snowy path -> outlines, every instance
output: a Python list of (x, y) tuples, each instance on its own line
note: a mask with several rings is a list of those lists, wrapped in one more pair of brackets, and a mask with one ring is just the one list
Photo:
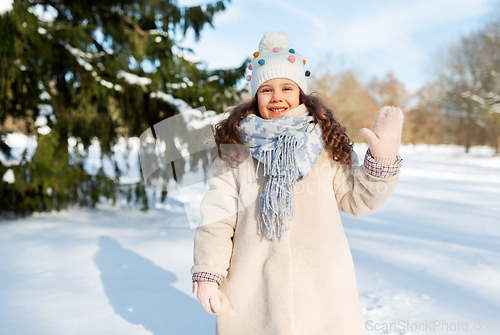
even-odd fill
[[(365, 311), (365, 322), (371, 320), (375, 323), (403, 323), (405, 331), (419, 326), (428, 332), (407, 332), (414, 334), (429, 334), (427, 324), (436, 322), (435, 334), (468, 334), (491, 333), (499, 334), (500, 314), (500, 159), (473, 158), (457, 153), (454, 149), (432, 148), (429, 153), (424, 150), (415, 152), (409, 148), (404, 148), (401, 153), (405, 158), (403, 173), (395, 193), (381, 209), (368, 217), (358, 218), (342, 216), (356, 266), (360, 294)], [(476, 323), (484, 323), (496, 322), (496, 332), (452, 331), (454, 326), (463, 330), (472, 329)], [(406, 334), (402, 331), (393, 334)], [(448, 323), (447, 329), (442, 323)]]
[[(165, 206), (144, 213), (129, 207), (100, 205), (99, 210), (77, 209), (11, 221), (0, 221), (0, 334), (18, 335), (91, 334), (214, 334), (214, 317), (204, 312), (191, 294), (190, 272), (193, 234), (183, 213), (184, 209), (174, 193)], [(451, 331), (452, 327), (474, 327), (500, 323), (500, 159), (460, 154), (458, 148), (442, 147), (418, 148), (404, 147), (401, 152), (405, 160), (403, 173), (396, 192), (380, 210), (368, 217), (356, 218), (342, 215), (355, 263), (359, 290), (368, 327), (379, 329), (391, 322), (408, 327), (390, 331), (370, 331), (366, 334), (500, 334), (500, 331)], [(437, 326), (431, 331), (412, 331), (410, 327), (423, 327), (430, 322), (446, 322), (450, 331)]]

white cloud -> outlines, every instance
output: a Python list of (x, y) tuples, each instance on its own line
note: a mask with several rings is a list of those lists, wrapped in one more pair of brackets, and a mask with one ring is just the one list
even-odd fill
[(412, 34), (433, 30), (450, 23), (483, 15), (485, 11), (486, 0), (484, 0), (484, 6), (472, 5), (470, 1), (456, 0), (427, 0), (407, 2), (387, 2), (382, 6), (378, 3), (363, 7), (361, 10), (346, 19), (332, 20), (330, 35), (338, 51), (349, 53), (356, 53), (379, 48), (398, 47), (398, 43), (405, 39), (412, 39)]
[(214, 16), (214, 26), (216, 27), (221, 24), (236, 23), (240, 22), (245, 18), (246, 14), (240, 7), (233, 6), (229, 5), (223, 12), (219, 13)]
[(193, 43), (191, 34), (189, 32), (186, 40), (188, 45), (190, 44), (195, 54), (185, 53), (185, 58), (191, 61), (206, 61), (209, 69), (216, 69), (233, 68), (241, 65), (241, 64), (245, 58), (251, 56), (247, 54), (248, 42), (240, 39), (235, 40), (226, 35), (219, 34), (211, 32), (207, 32), (198, 43)]
[(214, 23), (215, 29), (205, 29), (199, 42), (195, 43), (193, 38), (189, 34), (182, 44), (193, 48), (195, 54), (187, 56), (193, 60), (202, 60), (207, 62), (210, 69), (236, 67), (256, 50), (264, 31), (280, 30), (287, 32), (294, 48), (307, 59), (307, 66), (314, 72), (316, 66), (330, 67), (336, 65), (332, 63), (319, 64), (326, 55), (340, 56), (345, 58), (349, 67), (362, 69), (363, 74), (369, 79), (372, 75), (382, 76), (390, 70), (412, 90), (424, 83), (429, 74), (424, 70), (433, 50), (439, 45), (443, 45), (476, 27), (481, 25), (481, 18), (486, 18), (491, 0), (404, 0), (394, 0), (338, 2), (323, 0), (305, 2), (296, 0), (259, 0), (255, 1), (234, 1), (228, 4), (226, 11), (216, 16)]
[[(343, 56), (362, 69), (367, 79), (374, 75), (381, 76), (390, 71), (405, 84), (409, 90), (414, 91), (421, 87), (429, 77), (429, 72), (424, 70), (431, 57), (431, 53), (437, 46), (451, 42), (450, 38), (466, 33), (475, 26), (480, 26), (481, 18), (485, 18), (490, 5), (489, 0), (478, 0), (473, 2), (464, 0), (411, 0), (405, 1), (383, 0), (375, 2), (368, 2), (349, 8), (325, 10), (323, 16), (329, 16), (327, 36), (322, 45), (314, 45), (316, 53), (331, 53)], [(431, 41), (421, 38), (424, 36), (432, 36)]]
[[(287, 32), (294, 48), (306, 47), (310, 48), (314, 44), (320, 44), (328, 34), (328, 26), (322, 18), (297, 1), (287, 2), (280, 0), (261, 0), (250, 2), (231, 3), (224, 12), (216, 16), (214, 22), (215, 30), (209, 29), (203, 31), (200, 41), (195, 43), (190, 31), (182, 44), (191, 47), (196, 54), (186, 56), (191, 60), (206, 60), (210, 69), (221, 68), (229, 68), (239, 66), (245, 58), (251, 57), (252, 53), (257, 50), (258, 44), (264, 31), (281, 30)], [(307, 36), (314, 37), (307, 40)]]
[[(274, 0), (259, 0), (259, 2), (266, 4), (266, 6), (271, 4), (276, 6), (295, 15), (296, 16), (295, 21), (289, 22), (289, 24), (294, 25), (298, 25), (302, 26), (309, 27), (308, 30), (314, 34), (310, 35), (315, 38), (311, 41), (314, 44), (318, 43), (323, 43), (324, 39), (328, 36), (328, 26), (323, 19), (312, 11), (308, 10), (308, 6), (304, 6), (304, 2), (298, 2), (298, 5), (294, 5), (292, 1)], [(297, 20), (297, 18), (303, 19), (303, 21)]]

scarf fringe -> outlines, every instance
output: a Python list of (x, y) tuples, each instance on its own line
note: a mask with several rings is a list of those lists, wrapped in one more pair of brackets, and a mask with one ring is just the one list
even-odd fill
[(265, 226), (267, 231), (267, 237), (270, 239), (282, 238), (285, 232), (289, 230), (289, 221), (295, 216), (295, 196), (293, 190), (299, 176), (297, 171), (295, 159), (298, 141), (294, 136), (279, 135), (278, 139), (274, 150), (264, 150), (260, 152), (258, 161), (264, 163), (264, 176), (269, 174), (269, 179), (261, 193), (259, 203), (260, 203), (259, 218), (258, 222), (259, 226), (259, 234), (263, 233), (263, 226)]
[(240, 122), (240, 134), (246, 147), (250, 149), (251, 154), (258, 162), (256, 172), (256, 178), (258, 178), (260, 163), (264, 165), (264, 174), (269, 176), (259, 199), (258, 230), (260, 236), (266, 227), (267, 237), (273, 241), (278, 237), (280, 241), (290, 228), (290, 221), (295, 215), (295, 193), (294, 189), (298, 180), (302, 180), (309, 175), (323, 149), (323, 145), (321, 128), (316, 126), (317, 123), (313, 116), (305, 115), (298, 117), (284, 117), (273, 120), (266, 120), (251, 114)]

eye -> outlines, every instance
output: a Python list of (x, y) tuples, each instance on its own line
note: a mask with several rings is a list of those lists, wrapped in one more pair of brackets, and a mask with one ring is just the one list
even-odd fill
[(263, 88), (262, 90), (261, 88), (261, 93), (271, 92), (271, 89), (267, 88)]
[(292, 89), (294, 88), (290, 87), (287, 86), (282, 89), (285, 91), (289, 91), (294, 90)]

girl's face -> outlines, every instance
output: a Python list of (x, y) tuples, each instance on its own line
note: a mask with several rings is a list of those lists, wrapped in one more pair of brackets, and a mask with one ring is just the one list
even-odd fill
[(277, 79), (272, 79), (265, 82), (260, 86), (257, 92), (258, 107), (261, 117), (265, 119), (276, 119), (280, 118), (291, 109), (300, 106), (300, 90), (297, 84), (291, 80), (283, 78), (275, 78)]

